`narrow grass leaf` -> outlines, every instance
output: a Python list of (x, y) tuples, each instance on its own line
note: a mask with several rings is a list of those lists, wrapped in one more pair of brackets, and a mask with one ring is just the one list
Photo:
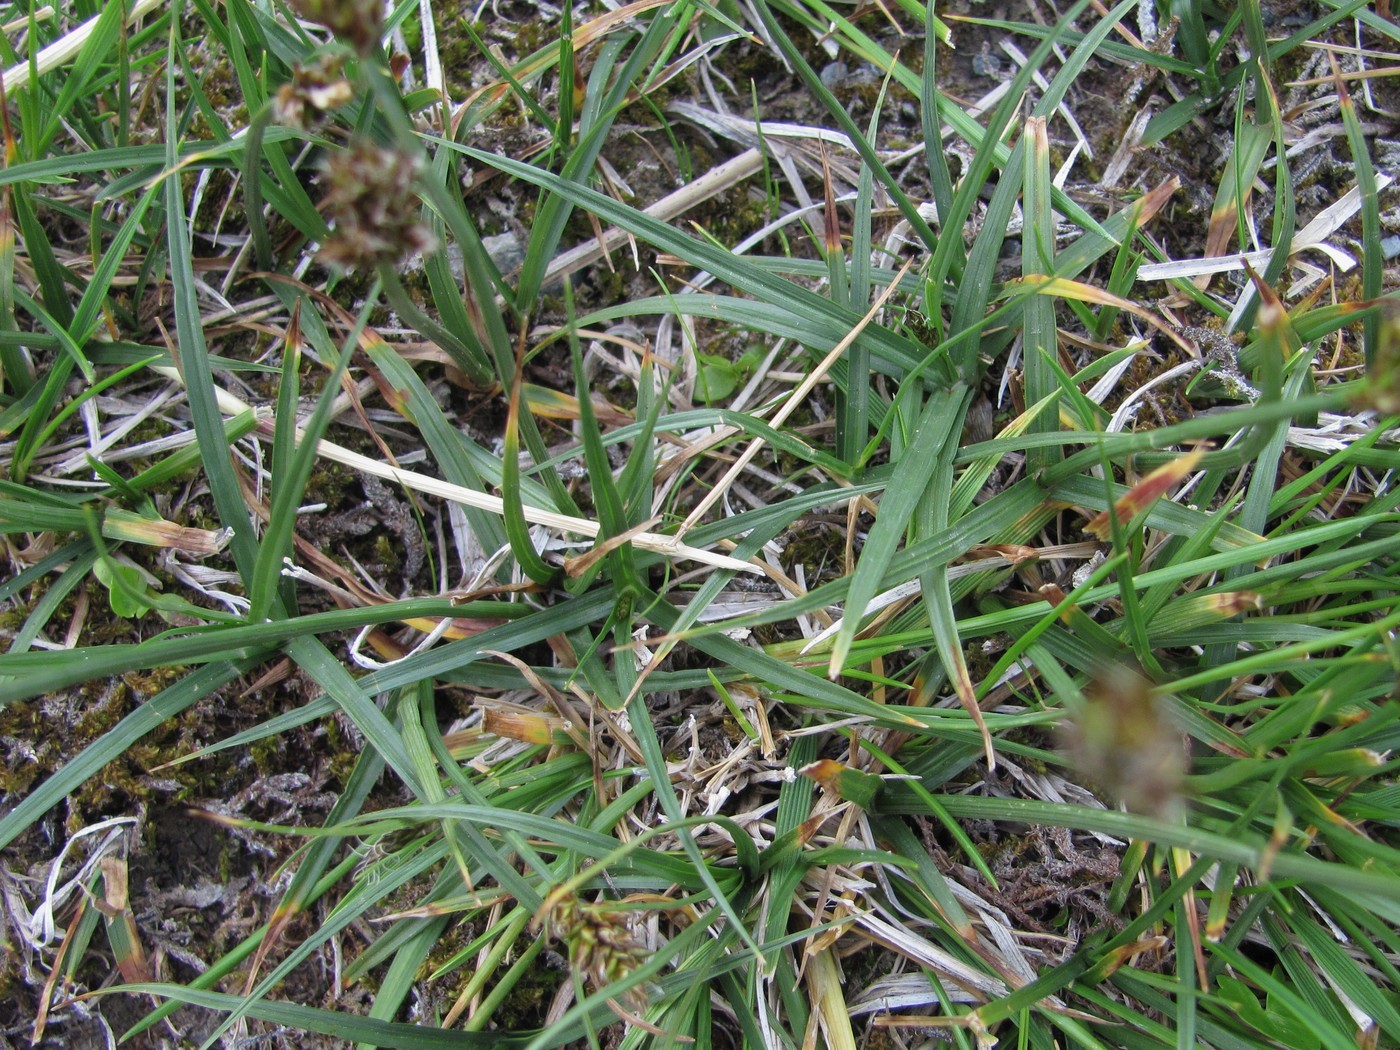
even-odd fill
[[(1367, 141), (1356, 113), (1355, 105), (1343, 79), (1334, 73), (1341, 112), (1354, 165), (1357, 187), (1362, 199), (1362, 297), (1370, 301), (1379, 298), (1383, 287), (1384, 269), (1376, 176)], [(1363, 322), (1363, 349), (1368, 367), (1373, 367), (1379, 342), (1380, 318), (1378, 313), (1371, 311)], [(1334, 72), (1337, 62), (1332, 58)]]
[(842, 627), (834, 640), (828, 667), (828, 676), (835, 678), (841, 675), (867, 606), (879, 592), (882, 578), (931, 479), (929, 468), (947, 442), (957, 438), (952, 429), (957, 407), (965, 402), (966, 388), (958, 385), (946, 391), (933, 394), (923, 408), (911, 443), (899, 462), (881, 501), (878, 515), (862, 549), (860, 560), (850, 579)]
[[(364, 350), (393, 389), (393, 396), (401, 400), (400, 410), (417, 428), (445, 479), (460, 486), (485, 491), (487, 486), (466, 449), (467, 438), (451, 426), (440, 405), (407, 361), (389, 344), (377, 339), (369, 342)], [(462, 510), (484, 551), (496, 550), (508, 543), (500, 517), (465, 505)]]
[[(766, 305), (772, 311), (776, 303), (783, 317), (805, 319), (798, 329), (810, 334), (813, 321), (829, 334), (833, 345), (860, 322), (861, 315), (789, 281), (763, 271), (748, 260), (681, 233), (643, 213), (584, 186), (568, 183), (549, 173), (505, 157), (439, 140), (440, 144), (530, 183), (553, 191), (608, 222), (621, 226), (660, 250), (677, 255), (759, 300), (754, 306)], [(877, 326), (868, 331), (873, 345), (887, 349), (893, 359), (905, 361), (910, 368), (928, 354), (926, 347)], [(657, 304), (669, 310), (673, 301), (663, 298)], [(677, 302), (698, 297), (677, 297)]]
[(1236, 131), (1237, 145), (1228, 158), (1220, 179), (1210, 215), (1203, 256), (1208, 258), (1228, 254), (1232, 238), (1239, 237), (1238, 250), (1248, 250), (1253, 246), (1244, 242), (1244, 216), (1249, 207), (1252, 188), (1272, 141), (1270, 132), (1237, 114)]
[[(1024, 156), (1023, 193), (1024, 232), (1022, 238), (1022, 266), (1024, 276), (1055, 273), (1054, 218), (1050, 202), (1049, 148), (1045, 117), (1032, 117), (1027, 120), (1023, 138), (1030, 142)], [(1038, 403), (1053, 394), (1058, 387), (1058, 380), (1049, 364), (1058, 359), (1058, 339), (1053, 301), (1043, 296), (1034, 296), (1022, 304), (1023, 330), (1022, 352), (1024, 396), (1026, 404)], [(1053, 461), (1059, 449), (1050, 447), (1030, 450), (1027, 471), (1034, 471)], [(1040, 414), (1030, 420), (1029, 432), (1043, 432), (1056, 429), (1057, 417)]]
[(536, 549), (523, 510), (521, 494), (521, 473), (519, 443), (521, 412), (520, 378), (518, 368), (511, 387), (504, 443), (501, 490), (504, 511), (503, 522), (513, 555), (526, 575), (537, 582), (546, 583), (553, 581), (558, 574), (557, 570), (544, 561)]
[[(941, 131), (942, 99), (937, 88), (938, 56), (938, 41), (936, 33), (926, 32), (924, 39), (923, 66), (920, 95), (920, 114), (925, 159), (934, 201), (941, 224), (945, 217), (951, 216), (955, 186), (948, 163)], [(926, 25), (931, 25), (935, 18), (935, 0), (928, 0), (925, 16)], [(949, 260), (949, 273), (955, 277), (961, 273), (961, 260), (955, 256)]]
[(1271, 1015), (1279, 1011), (1285, 1011), (1300, 1022), (1304, 1032), (1319, 1036), (1324, 1046), (1340, 1046), (1353, 1045), (1355, 1041), (1348, 1032), (1343, 1032), (1322, 1012), (1314, 1008), (1297, 989), (1233, 949), (1221, 944), (1214, 947), (1214, 952), (1238, 972), (1267, 993), (1270, 1008), (1265, 1017), (1271, 1021)]
[(783, 0), (758, 0), (754, 6), (764, 26), (769, 40), (777, 45), (787, 63), (795, 70), (807, 89), (824, 107), (861, 156), (862, 162), (869, 167), (925, 247), (931, 249), (937, 244), (938, 238), (855, 123), (846, 108), (832, 94), (775, 18), (773, 8), (791, 10), (791, 5)]
[[(562, 182), (582, 185), (593, 171), (607, 134), (621, 109), (627, 88), (646, 65), (657, 56), (685, 12), (667, 9), (652, 19), (639, 40), (634, 43), (623, 61), (624, 41), (617, 38), (606, 39), (594, 60), (584, 95), (584, 107), (580, 117), (580, 134), (559, 175)], [(554, 192), (545, 197), (537, 208), (517, 286), (516, 307), (523, 312), (533, 311), (549, 262), (553, 259), (570, 214), (577, 202), (564, 193)]]
[[(213, 498), (223, 525), (232, 530), (232, 551), (241, 575), (251, 581), (257, 559), (257, 544), (225, 440), (222, 417), (214, 397), (212, 376), (196, 292), (188, 225), (180, 178), (173, 176), (164, 180), (168, 254), (177, 333), (176, 352), (187, 391), (193, 422)], [(167, 77), (167, 118), (172, 128), (178, 125), (176, 62), (170, 62)], [(173, 57), (180, 45), (175, 30), (184, 4), (177, 2), (173, 8), (169, 55)], [(168, 169), (177, 170), (178, 156), (174, 134), (166, 139), (165, 161)]]
[(450, 600), (432, 598), (312, 614), (273, 623), (240, 624), (193, 630), (175, 637), (160, 637), (133, 645), (101, 645), (65, 650), (60, 660), (47, 652), (22, 653), (6, 657), (6, 677), (0, 680), (0, 705), (54, 691), (86, 680), (123, 675), (135, 669), (199, 663), (263, 655), (294, 636), (348, 630), (409, 617), (453, 617), (458, 611)]
[(157, 996), (219, 1012), (234, 1012), (239, 1016), (250, 1016), (269, 1023), (305, 1032), (313, 1032), (381, 1047), (409, 1050), (488, 1050), (523, 1047), (529, 1042), (528, 1034), (475, 1033), (360, 1017), (344, 1012), (258, 998), (254, 999), (168, 984), (139, 984), (118, 987), (107, 991)]

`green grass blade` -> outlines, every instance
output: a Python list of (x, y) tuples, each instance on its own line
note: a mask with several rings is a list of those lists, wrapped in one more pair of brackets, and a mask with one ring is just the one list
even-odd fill
[(820, 102), (854, 146), (861, 158), (891, 197), (903, 217), (926, 247), (932, 248), (938, 241), (937, 236), (891, 174), (844, 107), (832, 94), (775, 18), (773, 8), (789, 12), (792, 6), (783, 0), (759, 0), (754, 6), (764, 25), (769, 39), (777, 44), (785, 60), (797, 73), (809, 92)]
[[(315, 407), (303, 428), (299, 428), (294, 396), (298, 386), (296, 372), (300, 359), (299, 349), (292, 341), (300, 342), (300, 323), (294, 331), (289, 329), (283, 364), (283, 388), (279, 395), (278, 442), (274, 450), (272, 488), (268, 521), (258, 548), (249, 587), (249, 621), (257, 622), (272, 616), (277, 599), (284, 559), (291, 553), (298, 509), (317, 461), (317, 446), (330, 422), (335, 399), (359, 335), (377, 298), (377, 287), (373, 289), (338, 355), (331, 346), (323, 345), (317, 348), (331, 364), (329, 375)], [(318, 326), (310, 326), (307, 333), (316, 331)]]
[(407, 1050), (511, 1050), (528, 1045), (528, 1033), (510, 1034), (465, 1032), (356, 1016), (345, 1012), (259, 998), (255, 999), (167, 984), (137, 984), (117, 987), (109, 991), (154, 995), (211, 1010), (247, 1016), (298, 1031), (311, 1032), (386, 1048), (401, 1048)]
[(834, 678), (842, 673), (866, 608), (879, 591), (885, 571), (932, 479), (929, 468), (948, 441), (957, 439), (951, 430), (958, 405), (965, 404), (965, 388), (957, 386), (945, 392), (934, 394), (923, 407), (910, 443), (899, 461), (880, 505), (879, 513), (862, 550), (860, 561), (850, 579), (842, 627), (833, 641), (827, 672)]
[[(209, 483), (223, 526), (232, 529), (231, 549), (241, 574), (251, 580), (257, 558), (257, 547), (252, 525), (224, 439), (223, 421), (214, 397), (213, 382), (195, 287), (189, 232), (180, 178), (166, 177), (164, 187), (169, 263), (175, 311), (178, 358)], [(176, 63), (171, 61), (167, 77), (167, 118), (173, 128), (178, 122)], [(167, 138), (165, 157), (167, 168), (175, 172), (179, 158), (175, 137)], [(178, 24), (183, 5), (177, 2), (172, 11), (172, 27)], [(169, 50), (172, 59), (180, 44), (172, 28)]]
[[(1045, 117), (1032, 117), (1027, 122), (1022, 141), (1030, 141), (1025, 156), (1023, 203), (1024, 227), (1022, 242), (1022, 272), (1029, 279), (1037, 275), (1055, 276), (1054, 216), (1051, 210), (1049, 152)], [(1025, 400), (1029, 404), (1037, 403), (1059, 390), (1059, 382), (1051, 365), (1058, 359), (1059, 349), (1053, 300), (1044, 296), (1033, 296), (1022, 305), (1024, 339), (1022, 352)], [(1053, 447), (1031, 450), (1028, 456), (1028, 470), (1032, 472), (1053, 462), (1058, 450)], [(1058, 416), (1041, 413), (1030, 422), (1030, 433), (1057, 430)]]
[[(940, 217), (951, 216), (955, 187), (948, 164), (941, 132), (941, 99), (937, 88), (938, 56), (938, 39), (935, 33), (926, 31), (924, 39), (923, 70), (920, 96), (920, 113), (926, 163), (934, 202)], [(926, 25), (932, 25), (935, 18), (935, 1), (929, 0), (925, 13)], [(961, 271), (960, 260), (954, 258), (950, 263), (950, 273), (956, 277)]]
[[(1337, 85), (1341, 112), (1354, 165), (1357, 187), (1362, 199), (1362, 296), (1370, 301), (1379, 298), (1383, 287), (1384, 260), (1382, 255), (1378, 192), (1375, 171), (1366, 139), (1361, 127), (1350, 93), (1339, 77)], [(1374, 367), (1381, 323), (1379, 313), (1370, 312), (1363, 323), (1363, 349), (1368, 367)]]

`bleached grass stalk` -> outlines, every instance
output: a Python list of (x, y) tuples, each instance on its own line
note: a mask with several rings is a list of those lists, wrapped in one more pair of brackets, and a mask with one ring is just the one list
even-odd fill
[[(789, 395), (782, 408), (774, 414), (771, 424), (774, 428), (781, 427), (788, 417), (798, 408), (817, 385), (824, 380), (831, 367), (849, 348), (878, 314), (914, 263), (912, 259), (905, 263), (855, 327), (834, 347)], [(702, 501), (695, 508), (678, 529), (678, 535), (683, 535), (701, 519), (723, 495), (766, 444), (762, 438), (756, 438)]]
[[(393, 466), (352, 451), (329, 441), (322, 440), (317, 442), (317, 452), (321, 457), (414, 490), (499, 515), (504, 515), (504, 504), (500, 497), (466, 488), (437, 478)], [(683, 543), (678, 537), (642, 531), (628, 534), (630, 541), (635, 547), (678, 560), (689, 560), (719, 568), (761, 574), (765, 571), (761, 566)], [(524, 505), (522, 513), (528, 522), (574, 535), (597, 538), (602, 527), (597, 522)], [(257, 410), (223, 388), (216, 387), (216, 397), (221, 411), (229, 417)], [(154, 371), (177, 381), (181, 378), (174, 368), (154, 365)], [(272, 426), (271, 419), (264, 417), (258, 426), (265, 431)]]
[[(41, 77), (75, 59), (101, 19), (100, 15), (90, 19), (41, 50), (34, 61), (35, 70)], [(31, 77), (31, 64), (26, 61), (18, 64), (3, 73), (3, 86), (7, 95), (28, 85)], [(133, 23), (152, 11), (164, 6), (163, 0), (138, 0), (127, 18), (128, 24)]]

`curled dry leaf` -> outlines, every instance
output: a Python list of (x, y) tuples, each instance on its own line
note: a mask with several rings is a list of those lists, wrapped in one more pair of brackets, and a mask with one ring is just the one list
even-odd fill
[[(1204, 454), (1203, 450), (1197, 449), (1152, 471), (1114, 504), (1113, 512), (1120, 524), (1125, 525), (1162, 496), (1191, 472)], [(1108, 512), (1101, 512), (1086, 524), (1085, 530), (1103, 540), (1107, 540), (1113, 531)]]

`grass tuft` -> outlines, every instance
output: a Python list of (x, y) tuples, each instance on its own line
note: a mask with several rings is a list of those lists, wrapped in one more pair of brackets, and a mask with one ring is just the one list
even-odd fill
[(1368, 4), (1073, 3), (1060, 14), (909, 1), (865, 7), (801, 0), (568, 8), (554, 21), (492, 7), (447, 18), (416, 3), (137, 4), (5, 11), (0, 188), (0, 586), (0, 776), (6, 1033), (69, 1046), (110, 1025), (155, 1043), (495, 1047), (855, 1046), (1318, 1047), (1400, 1045), (1400, 874), (1397, 347), (1394, 25)]

